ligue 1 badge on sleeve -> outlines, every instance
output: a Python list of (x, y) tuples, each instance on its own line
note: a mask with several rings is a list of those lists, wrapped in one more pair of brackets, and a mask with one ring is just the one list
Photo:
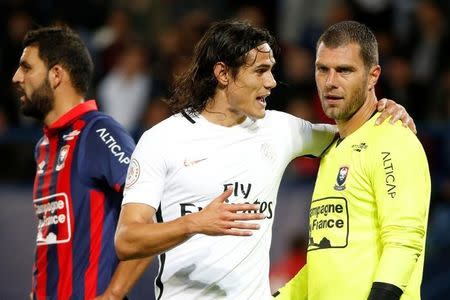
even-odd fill
[(344, 190), (346, 188), (345, 185), (345, 181), (346, 181), (349, 170), (349, 167), (345, 166), (341, 167), (340, 166), (336, 180), (337, 184), (334, 187), (335, 190), (340, 191)]
[(140, 166), (138, 162), (135, 158), (132, 158), (128, 169), (126, 180), (126, 188), (128, 188), (132, 186), (138, 179), (140, 175)]

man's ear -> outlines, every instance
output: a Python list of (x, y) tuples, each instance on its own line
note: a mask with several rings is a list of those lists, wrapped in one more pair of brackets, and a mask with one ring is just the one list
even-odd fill
[(381, 72), (381, 68), (380, 65), (376, 65), (372, 67), (371, 68), (369, 72), (368, 85), (368, 90), (371, 91), (374, 89), (379, 77), (380, 77)]
[(229, 82), (228, 74), (229, 70), (225, 63), (221, 62), (217, 62), (214, 66), (214, 75), (220, 86), (227, 86)]
[(57, 64), (58, 65), (54, 65), (49, 71), (49, 81), (52, 88), (52, 89), (56, 89), (62, 82), (66, 75), (66, 73), (64, 69), (59, 65)]

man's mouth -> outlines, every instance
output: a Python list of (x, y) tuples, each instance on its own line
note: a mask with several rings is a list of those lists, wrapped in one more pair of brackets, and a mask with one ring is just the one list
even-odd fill
[(25, 101), (26, 100), (26, 96), (25, 92), (21, 87), (17, 87), (16, 90), (16, 94), (18, 98), (22, 101)]
[(325, 95), (325, 99), (328, 100), (342, 100), (343, 98), (343, 97), (336, 95)]
[(256, 98), (258, 102), (259, 102), (263, 105), (265, 106), (266, 104), (266, 97), (269, 95), (264, 95), (266, 96), (260, 96)]
[(23, 102), (27, 100), (26, 94), (23, 92), (19, 93), (18, 92), (18, 96), (20, 100), (21, 101)]

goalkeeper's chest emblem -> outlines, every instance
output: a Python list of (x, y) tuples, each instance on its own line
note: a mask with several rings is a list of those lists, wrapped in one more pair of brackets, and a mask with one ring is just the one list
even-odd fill
[(334, 187), (335, 190), (340, 191), (344, 190), (346, 188), (345, 186), (345, 182), (347, 178), (349, 170), (349, 167), (345, 166), (341, 167), (340, 167), (338, 172), (336, 180), (336, 184)]

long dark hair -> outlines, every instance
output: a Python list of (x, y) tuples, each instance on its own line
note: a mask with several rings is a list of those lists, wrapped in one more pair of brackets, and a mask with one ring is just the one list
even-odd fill
[(228, 20), (215, 23), (209, 28), (195, 47), (193, 57), (187, 72), (175, 79), (172, 96), (168, 101), (174, 114), (183, 111), (189, 114), (194, 115), (201, 113), (204, 109), (208, 101), (214, 94), (218, 83), (213, 72), (214, 65), (218, 62), (223, 62), (231, 71), (233, 76), (236, 76), (240, 68), (246, 61), (246, 54), (251, 50), (264, 43), (268, 43), (274, 52), (274, 56), (278, 55), (279, 49), (274, 37), (267, 30), (255, 27), (244, 21), (232, 20)]

